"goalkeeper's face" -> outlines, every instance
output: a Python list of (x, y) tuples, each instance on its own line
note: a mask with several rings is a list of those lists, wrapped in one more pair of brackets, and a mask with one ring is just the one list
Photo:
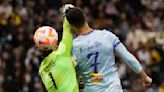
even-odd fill
[(42, 57), (46, 57), (47, 56), (52, 52), (57, 50), (57, 47), (52, 48), (54, 49), (43, 48), (45, 49), (39, 49), (40, 52)]

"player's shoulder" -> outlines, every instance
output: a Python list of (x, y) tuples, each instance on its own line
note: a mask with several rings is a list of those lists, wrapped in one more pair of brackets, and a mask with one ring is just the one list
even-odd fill
[(103, 29), (101, 30), (95, 30), (95, 34), (96, 33), (102, 36), (103, 34), (103, 36), (107, 36), (112, 37), (116, 35), (114, 34), (109, 30)]
[(73, 41), (76, 42), (78, 42), (82, 40), (81, 38), (89, 39), (87, 38), (89, 37), (96, 37), (94, 36), (99, 37), (103, 37), (101, 36), (106, 37), (114, 37), (115, 35), (110, 31), (105, 29), (99, 30), (101, 29), (94, 29), (94, 30), (87, 34), (78, 36), (76, 37), (74, 37)]

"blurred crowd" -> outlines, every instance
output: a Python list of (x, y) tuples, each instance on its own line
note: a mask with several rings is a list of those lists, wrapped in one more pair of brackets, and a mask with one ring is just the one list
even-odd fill
[[(0, 0), (0, 92), (45, 92), (45, 89), (40, 78), (38, 74), (38, 69), (41, 62), (41, 56), (39, 52), (35, 49), (33, 41), (33, 34), (37, 28), (41, 26), (46, 25), (54, 27), (57, 31), (59, 35), (59, 42), (62, 34), (62, 17), (59, 12), (59, 8), (66, 3), (71, 3), (80, 8), (84, 11), (87, 16), (87, 20), (90, 26), (94, 28), (103, 29), (107, 29), (117, 35), (121, 41), (125, 44), (128, 50), (139, 60), (142, 65), (144, 70), (153, 78), (153, 82), (152, 86), (147, 88), (142, 86), (140, 77), (133, 72), (117, 57), (118, 72), (122, 81), (124, 92), (164, 92), (164, 40), (164, 0)], [(82, 90), (82, 84), (80, 81), (80, 87)], [(157, 39), (157, 35), (159, 39)]]

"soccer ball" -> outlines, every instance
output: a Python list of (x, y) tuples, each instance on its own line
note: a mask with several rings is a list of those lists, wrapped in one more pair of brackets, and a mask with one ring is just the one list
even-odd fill
[(55, 29), (51, 27), (47, 26), (41, 26), (43, 27), (39, 27), (36, 31), (33, 38), (35, 45), (38, 49), (45, 50), (49, 50), (54, 48), (55, 47), (56, 47), (58, 39), (58, 35)]

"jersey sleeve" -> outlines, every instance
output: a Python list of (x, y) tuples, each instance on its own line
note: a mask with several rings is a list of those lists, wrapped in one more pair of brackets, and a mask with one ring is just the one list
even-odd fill
[(139, 62), (126, 48), (120, 41), (118, 38), (118, 36), (117, 38), (114, 34), (110, 35), (112, 36), (112, 42), (114, 50), (119, 57), (123, 60), (123, 62), (127, 64), (134, 72), (139, 73), (142, 71), (142, 67)]
[(61, 42), (60, 42), (58, 47), (57, 54), (60, 54), (61, 56), (61, 54), (65, 56), (70, 56), (71, 55), (72, 43), (72, 31), (70, 26), (66, 18), (65, 17), (63, 24), (63, 33)]

